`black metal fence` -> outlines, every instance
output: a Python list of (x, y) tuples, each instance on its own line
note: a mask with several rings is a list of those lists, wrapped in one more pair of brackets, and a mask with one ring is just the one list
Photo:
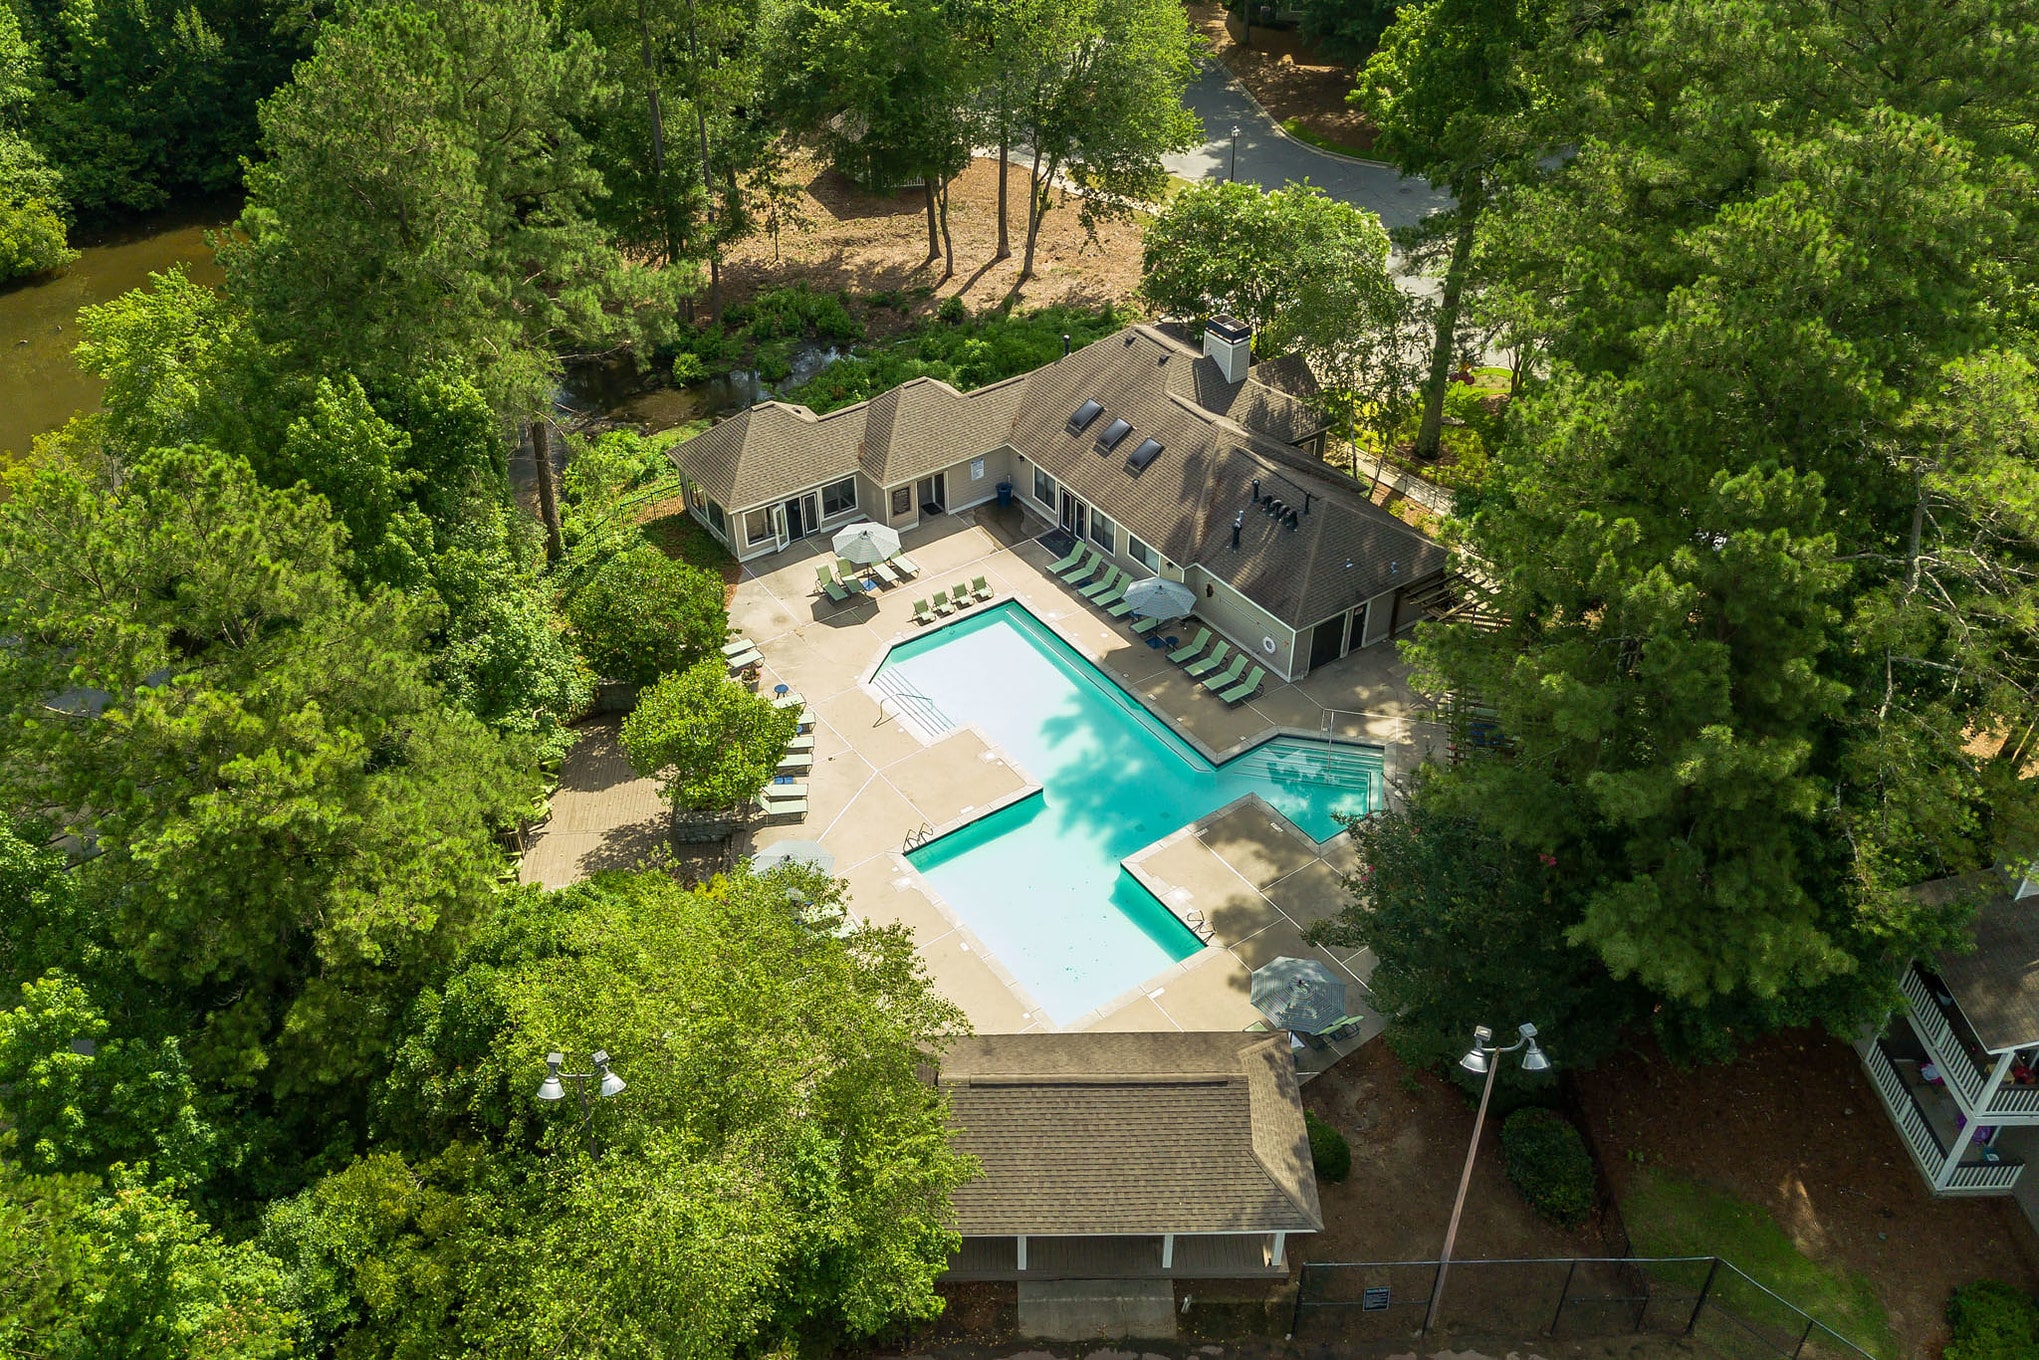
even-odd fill
[[(1453, 1259), (1435, 1323), (1437, 1330), (1581, 1337), (1643, 1332), (1696, 1337), (1724, 1356), (1754, 1360), (1877, 1360), (1874, 1356), (1719, 1257), (1639, 1258)], [(1292, 1340), (1309, 1328), (1348, 1342), (1402, 1340), (1423, 1330), (1440, 1263), (1433, 1261), (1307, 1263), (1303, 1264), (1289, 1331)]]

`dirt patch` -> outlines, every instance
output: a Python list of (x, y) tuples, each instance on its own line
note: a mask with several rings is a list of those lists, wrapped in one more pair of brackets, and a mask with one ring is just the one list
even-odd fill
[(1345, 101), (1355, 81), (1352, 66), (1324, 55), (1298, 30), (1254, 26), (1251, 47), (1240, 46), (1241, 24), (1216, 4), (1203, 0), (1187, 6), (1192, 22), (1211, 44), (1213, 53), (1278, 123), (1293, 119), (1322, 146), (1364, 155), (1373, 145), (1377, 131), (1363, 115)]
[[(960, 296), (972, 311), (996, 306), (1009, 299), (1027, 307), (1061, 304), (1092, 306), (1130, 301), (1140, 278), (1141, 228), (1137, 222), (1105, 223), (1091, 240), (1080, 225), (1078, 201), (1060, 196), (1043, 224), (1034, 279), (1017, 286), (1025, 233), (1026, 170), (1015, 164), (1009, 178), (1010, 257), (996, 260), (997, 160), (978, 158), (950, 186), (950, 227), (955, 246), (956, 274), (945, 280), (943, 261), (928, 261), (924, 201), (918, 188), (877, 196), (808, 160), (794, 166), (802, 225), (782, 232), (776, 244), (765, 234), (739, 244), (724, 265), (726, 301), (735, 301), (762, 289), (803, 281), (819, 289), (848, 292), (877, 340), (927, 316), (946, 297)], [(874, 297), (897, 305), (868, 305)]]
[(1770, 1213), (1807, 1257), (1866, 1276), (1875, 1285), (1905, 1354), (1932, 1355), (1946, 1339), (1941, 1313), (1953, 1287), (1981, 1278), (2001, 1278), (2029, 1290), (2039, 1287), (2039, 1240), (2010, 1198), (1936, 1199), (1930, 1195), (1850, 1048), (1820, 1031), (1794, 1031), (1767, 1038), (1734, 1063), (1680, 1072), (1652, 1050), (1625, 1056), (1577, 1079), (1592, 1133), (1618, 1194), (1640, 1166), (1713, 1185)]

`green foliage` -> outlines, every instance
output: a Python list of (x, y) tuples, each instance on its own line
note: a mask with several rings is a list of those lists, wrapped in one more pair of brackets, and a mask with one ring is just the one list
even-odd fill
[[(838, 932), (840, 886), (811, 871), (789, 868), (685, 890), (659, 874), (608, 875), (564, 893), (522, 892), (506, 903), (445, 984), (418, 999), (377, 1116), (386, 1147), (271, 1212), (262, 1240), (305, 1284), (304, 1309), (320, 1344), (347, 1354), (632, 1355), (711, 1357), (765, 1353), (796, 1337), (831, 1344), (940, 1311), (932, 1283), (957, 1240), (946, 1226), (948, 1192), (973, 1169), (949, 1147), (941, 1103), (917, 1069), (964, 1018), (933, 991), (903, 927)], [(595, 1047), (606, 1047), (629, 1089), (593, 1109), (600, 1161), (583, 1159), (578, 1113), (532, 1100), (547, 1050), (562, 1048), (576, 1065)], [(599, 1331), (583, 1326), (590, 1293), (604, 1300)], [(798, 888), (807, 905), (796, 915), (788, 890)]]
[(294, 1354), (300, 1323), (287, 1302), (290, 1289), (276, 1260), (252, 1245), (226, 1243), (176, 1198), (129, 1175), (118, 1175), (103, 1189), (89, 1176), (27, 1176), (11, 1162), (0, 1158), (0, 1277), (10, 1281), (4, 1309), (0, 1309), (0, 1345), (10, 1354), (61, 1357), (107, 1357), (111, 1360), (179, 1360), (196, 1355), (231, 1360), (277, 1360)]
[(0, 518), (0, 633), (22, 640), (0, 659), (0, 700), (15, 717), (0, 746), (0, 799), (7, 805), (66, 809), (66, 828), (101, 851), (77, 871), (81, 890), (105, 905), (107, 931), (130, 973), (173, 996), (184, 1051), (199, 1082), (269, 1092), (310, 1116), (321, 1097), (345, 1104), (383, 1046), (400, 1005), (442, 966), (493, 899), (501, 858), (490, 835), (522, 809), (534, 781), (525, 754), (448, 710), (425, 679), (423, 611), (384, 590), (359, 597), (343, 574), (339, 532), (319, 499), (259, 488), (246, 464), (196, 448), (156, 455), (121, 478), (54, 463), (18, 479)]
[(662, 776), (661, 792), (676, 808), (702, 810), (727, 808), (748, 802), (768, 783), (798, 726), (798, 709), (780, 707), (729, 679), (719, 659), (712, 658), (663, 677), (640, 695), (637, 706), (623, 723), (620, 742), (639, 774)]
[(1953, 1335), (1943, 1353), (1943, 1360), (2029, 1360), (2039, 1353), (2039, 1307), (2029, 1292), (2000, 1281), (1982, 1280), (1956, 1289), (1947, 1303), (1946, 1316)]
[(1396, 17), (1400, 0), (1298, 0), (1297, 7), (1301, 12), (1300, 28), (1329, 53), (1350, 60), (1364, 58), (1374, 47)]
[[(1392, 1046), (1406, 1062), (1460, 1079), (1458, 1063), (1475, 1026), (1532, 1022), (1548, 1034), (1554, 1063), (1588, 1067), (1619, 1045), (1636, 1012), (1632, 989), (1610, 980), (1591, 952), (1569, 944), (1551, 922), (1565, 917), (1567, 879), (1560, 866), (1513, 846), (1472, 818), (1441, 808), (1427, 780), (1409, 791), (1403, 806), (1352, 824), (1359, 865), (1348, 884), (1353, 896), (1337, 917), (1311, 930), (1318, 941), (1372, 949), (1378, 961), (1370, 985)], [(1505, 1098), (1548, 1086), (1550, 1080), (1508, 1064), (1495, 1080)]]
[(840, 341), (852, 341), (863, 338), (864, 328), (849, 314), (844, 294), (817, 292), (803, 281), (762, 291), (747, 302), (732, 306), (725, 312), (725, 322), (753, 342), (804, 337)]
[(586, 35), (562, 36), (537, 0), (491, 0), (484, 4), (406, 3), (350, 9), (321, 28), (316, 53), (262, 109), (264, 159), (250, 170), (242, 233), (219, 252), (233, 293), (251, 309), (266, 339), (283, 341), (326, 371), (349, 370), (372, 390), (443, 364), (478, 373), (492, 404), (516, 414), (548, 397), (561, 347), (655, 340), (669, 323), (688, 274), (635, 267), (614, 247), (589, 212), (602, 187), (576, 123), (599, 104), (598, 61)]
[(1306, 1110), (1305, 1121), (1313, 1168), (1319, 1178), (1332, 1182), (1342, 1182), (1350, 1173), (1352, 1158), (1349, 1143), (1337, 1129), (1314, 1114)]
[(967, 319), (967, 308), (961, 295), (952, 295), (943, 299), (936, 309), (936, 317), (942, 322), (953, 325), (960, 324)]
[(716, 653), (728, 634), (721, 578), (675, 561), (652, 545), (643, 543), (612, 555), (568, 599), (567, 610), (578, 646), (591, 667), (604, 678), (644, 685)]
[(801, 384), (787, 390), (781, 398), (822, 413), (865, 400), (914, 377), (935, 377), (963, 391), (1033, 370), (1062, 356), (1062, 335), (1069, 334), (1071, 346), (1080, 346), (1119, 330), (1125, 319), (1109, 305), (1097, 310), (1053, 307), (1009, 314), (989, 313), (955, 324), (944, 322), (926, 324), (879, 348), (838, 359)]
[(66, 245), (65, 203), (61, 178), (20, 128), (34, 93), (38, 57), (10, 6), (0, 3), (0, 282), (56, 270), (77, 257)]
[(1580, 1226), (1590, 1217), (1597, 1197), (1597, 1178), (1593, 1161), (1577, 1128), (1553, 1109), (1532, 1106), (1517, 1110), (1502, 1123), (1501, 1138), (1505, 1164), (1510, 1180), (1539, 1214), (1568, 1227)]

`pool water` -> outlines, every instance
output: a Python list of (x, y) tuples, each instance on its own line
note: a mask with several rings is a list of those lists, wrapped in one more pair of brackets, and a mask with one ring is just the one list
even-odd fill
[(1095, 1009), (1200, 949), (1200, 941), (1121, 866), (1122, 859), (1248, 793), (1257, 793), (1319, 842), (1340, 831), (1337, 815), (1363, 815), (1382, 799), (1382, 754), (1376, 749), (1276, 737), (1216, 767), (1019, 605), (1009, 602), (895, 648), (880, 668), (881, 686), (921, 696), (952, 725), (975, 724), (1043, 790), (907, 854), (912, 864), (1058, 1025)]

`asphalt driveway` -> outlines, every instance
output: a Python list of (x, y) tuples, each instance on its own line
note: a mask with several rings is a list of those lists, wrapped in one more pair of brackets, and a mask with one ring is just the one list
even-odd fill
[(1391, 168), (1328, 153), (1286, 136), (1217, 62), (1207, 62), (1200, 76), (1185, 91), (1184, 102), (1202, 119), (1208, 139), (1202, 147), (1164, 159), (1170, 172), (1184, 179), (1224, 178), (1233, 171), (1231, 129), (1237, 126), (1236, 178), (1271, 190), (1305, 179), (1333, 197), (1375, 211), (1389, 229), (1412, 224), (1449, 202), (1447, 195), (1416, 179), (1404, 180)]

